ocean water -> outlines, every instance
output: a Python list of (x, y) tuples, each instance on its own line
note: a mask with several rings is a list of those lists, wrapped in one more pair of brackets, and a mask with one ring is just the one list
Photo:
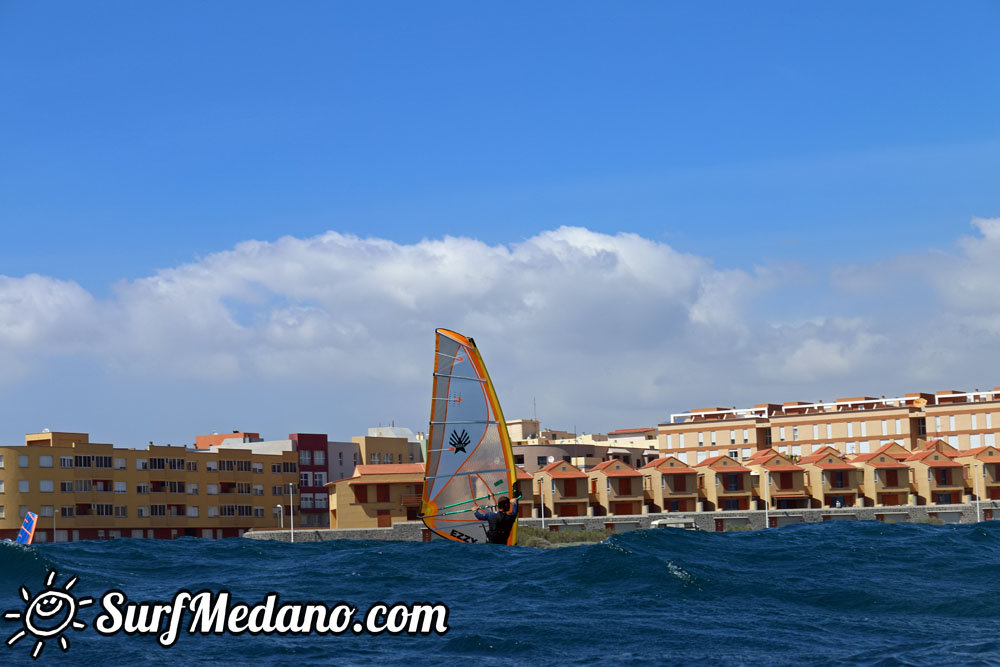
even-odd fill
[[(0, 611), (25, 612), (20, 586), (35, 594), (44, 589), (49, 570), (58, 571), (53, 587), (61, 590), (70, 576), (78, 577), (71, 594), (99, 600), (75, 615), (87, 628), (63, 632), (71, 644), (64, 654), (54, 637), (47, 638), (38, 661), (29, 657), (36, 639), (28, 635), (11, 646), (0, 644), (0, 664), (341, 664), (440, 664), (453, 662), (491, 664), (694, 664), (1000, 664), (1000, 524), (942, 526), (844, 521), (750, 532), (708, 533), (665, 529), (621, 534), (595, 545), (549, 549), (456, 544), (343, 541), (293, 544), (248, 540), (122, 540), (22, 547), (0, 544)], [(152, 634), (102, 636), (92, 627), (103, 593), (118, 588), (132, 601), (169, 600), (180, 589), (230, 591), (234, 600), (253, 605), (274, 591), (283, 602), (349, 602), (363, 612), (375, 602), (444, 603), (450, 608), (445, 635), (224, 636), (181, 634), (173, 647), (162, 648)], [(0, 619), (0, 641), (24, 628), (22, 619)]]

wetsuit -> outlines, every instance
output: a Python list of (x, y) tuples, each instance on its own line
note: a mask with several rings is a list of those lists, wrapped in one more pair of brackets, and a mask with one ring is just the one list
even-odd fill
[(500, 511), (494, 511), (490, 510), (484, 511), (477, 509), (474, 513), (477, 519), (488, 521), (489, 525), (487, 532), (487, 539), (489, 543), (500, 544), (506, 544), (512, 528), (516, 520), (518, 513), (518, 504), (516, 501), (511, 503), (511, 511), (507, 513)]

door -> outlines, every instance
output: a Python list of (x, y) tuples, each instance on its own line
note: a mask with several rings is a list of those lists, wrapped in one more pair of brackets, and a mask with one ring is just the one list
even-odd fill
[(563, 482), (563, 497), (577, 497), (577, 490), (576, 479), (564, 479)]
[(779, 489), (792, 489), (792, 472), (782, 472), (779, 476)]
[(620, 478), (618, 481), (619, 495), (627, 496), (632, 494), (631, 487), (631, 478)]
[(574, 504), (564, 504), (559, 506), (558, 512), (559, 516), (578, 516), (578, 507)]
[(628, 515), (633, 513), (632, 503), (615, 503), (613, 507), (614, 507), (614, 515)]
[(391, 527), (391, 519), (390, 510), (377, 510), (377, 527)]
[(892, 470), (887, 470), (885, 473), (886, 478), (885, 485), (887, 487), (898, 487), (898, 470)]

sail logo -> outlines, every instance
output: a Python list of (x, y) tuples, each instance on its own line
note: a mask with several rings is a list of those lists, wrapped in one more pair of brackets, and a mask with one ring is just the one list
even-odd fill
[[(330, 606), (320, 603), (280, 602), (278, 593), (268, 593), (262, 601), (252, 605), (234, 601), (229, 591), (179, 591), (167, 602), (132, 602), (122, 590), (112, 589), (102, 594), (99, 604), (101, 610), (92, 623), (93, 629), (101, 636), (109, 637), (117, 634), (154, 636), (164, 649), (173, 646), (182, 635), (327, 635), (338, 636), (346, 633), (377, 635), (444, 635), (448, 630), (449, 608), (444, 604), (375, 603), (358, 619), (357, 608), (343, 601)], [(20, 595), (26, 605), (24, 610), (5, 611), (3, 618), (8, 621), (20, 621), (22, 625), (6, 642), (10, 648), (29, 635), (36, 641), (30, 655), (34, 660), (40, 656), (48, 639), (56, 639), (63, 652), (69, 651), (70, 643), (63, 633), (70, 629), (82, 632), (88, 625), (75, 617), (79, 609), (94, 603), (91, 597), (76, 598), (69, 592), (79, 579), (71, 576), (63, 588), (56, 587), (57, 572), (53, 569), (47, 576), (44, 589), (34, 596), (25, 586), (20, 586)]]
[(463, 429), (460, 434), (456, 431), (453, 431), (450, 438), (449, 443), (455, 452), (467, 453), (465, 447), (470, 444), (471, 440), (465, 429)]
[(22, 621), (22, 628), (9, 637), (6, 643), (10, 648), (29, 635), (36, 640), (30, 656), (36, 660), (44, 648), (47, 639), (56, 639), (63, 653), (69, 649), (70, 644), (63, 632), (69, 629), (80, 631), (86, 629), (86, 624), (76, 619), (76, 613), (79, 608), (93, 604), (93, 599), (89, 597), (77, 599), (68, 591), (78, 582), (77, 576), (70, 578), (62, 589), (53, 586), (58, 576), (56, 570), (51, 570), (46, 579), (44, 589), (34, 596), (25, 586), (20, 586), (20, 595), (27, 605), (23, 611), (12, 610), (4, 613), (4, 619)]

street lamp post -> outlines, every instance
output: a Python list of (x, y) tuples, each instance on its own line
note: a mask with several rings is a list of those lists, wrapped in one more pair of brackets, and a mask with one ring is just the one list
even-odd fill
[(283, 529), (283, 505), (278, 504), (275, 508), (279, 510), (279, 514), (280, 528)]
[(56, 519), (59, 513), (59, 508), (54, 508), (53, 519), (53, 538), (52, 540), (54, 544), (57, 540), (57, 534), (56, 525), (57, 521)]
[(289, 507), (290, 519), (290, 542), (294, 543), (294, 515), (293, 494), (293, 490), (294, 484), (289, 482), (289, 493), (290, 503)]

